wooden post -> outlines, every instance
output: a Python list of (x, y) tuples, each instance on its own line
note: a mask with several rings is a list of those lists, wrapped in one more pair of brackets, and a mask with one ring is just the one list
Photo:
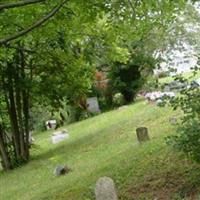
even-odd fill
[(140, 127), (136, 129), (137, 138), (140, 143), (146, 141), (148, 141), (150, 139), (148, 133), (148, 129), (145, 127)]

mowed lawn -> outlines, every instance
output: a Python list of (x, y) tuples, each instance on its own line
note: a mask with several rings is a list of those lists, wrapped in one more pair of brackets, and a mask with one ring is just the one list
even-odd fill
[[(70, 132), (70, 139), (59, 144), (53, 145), (50, 139), (52, 132), (48, 131), (35, 135), (35, 144), (32, 150), (32, 160), (26, 165), (7, 173), (0, 173), (0, 200), (91, 200), (95, 199), (94, 192), (95, 184), (98, 179), (103, 176), (108, 176), (112, 178), (116, 184), (119, 197), (120, 200), (145, 199), (150, 200), (159, 199), (167, 200), (176, 199), (198, 199), (198, 188), (200, 185), (200, 167), (183, 157), (180, 153), (176, 152), (166, 145), (165, 138), (167, 135), (175, 133), (175, 126), (169, 124), (169, 117), (178, 115), (169, 108), (161, 108), (143, 101), (140, 101), (122, 109), (111, 111), (89, 119), (64, 127)], [(140, 126), (144, 126), (148, 127), (151, 140), (141, 145), (137, 143), (135, 129)], [(57, 164), (65, 164), (71, 168), (72, 172), (64, 176), (56, 177), (53, 174), (54, 169)]]

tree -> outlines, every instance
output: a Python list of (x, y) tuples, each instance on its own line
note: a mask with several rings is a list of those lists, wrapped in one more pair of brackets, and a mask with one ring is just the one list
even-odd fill
[(120, 92), (124, 97), (126, 103), (131, 103), (135, 98), (137, 93), (145, 83), (148, 76), (153, 73), (153, 69), (155, 65), (156, 61), (154, 58), (150, 57), (145, 57), (145, 56), (141, 54), (139, 55), (133, 56), (132, 55), (130, 60), (125, 64), (119, 62), (115, 63), (114, 64), (111, 69), (109, 74), (110, 80), (110, 84), (113, 89), (113, 93), (115, 93)]
[[(58, 12), (64, 3), (62, 0), (59, 5), (54, 8), (46, 15), (29, 27), (23, 30), (2, 39), (0, 43), (4, 45), (1, 49), (1, 61), (0, 59), (1, 67), (1, 93), (2, 101), (6, 103), (6, 107), (7, 113), (1, 118), (1, 139), (0, 148), (4, 168), (9, 169), (28, 161), (29, 157), (29, 118), (29, 114), (31, 105), (30, 98), (33, 93), (34, 82), (37, 77), (37, 73), (35, 73), (35, 62), (36, 55), (34, 50), (30, 50), (31, 48), (37, 50), (36, 46), (38, 45), (34, 42), (40, 42), (38, 35), (30, 34), (26, 39), (21, 39), (11, 44), (9, 42), (23, 36), (29, 32), (40, 26)], [(6, 29), (6, 33), (14, 32), (15, 29), (21, 29), (22, 23), (25, 20), (20, 18), (24, 13), (19, 11), (19, 18), (16, 22), (17, 25), (13, 27), (3, 23), (3, 31)], [(24, 11), (29, 17), (31, 14), (35, 15), (39, 8), (32, 7)], [(5, 10), (0, 19), (4, 19), (7, 15), (8, 17), (7, 23), (9, 23), (9, 18), (14, 13), (18, 12), (18, 10), (11, 11), (11, 14)], [(9, 3), (1, 6), (2, 9), (14, 8), (13, 4)], [(5, 122), (2, 118), (9, 116), (10, 127), (6, 127)], [(18, 3), (14, 4), (18, 6), (25, 5), (23, 1)], [(26, 1), (27, 5), (31, 2), (37, 3), (40, 1)], [(28, 37), (34, 37), (33, 42)], [(7, 135), (6, 131), (13, 133)], [(4, 34), (4, 31), (1, 32)]]
[[(113, 34), (119, 33), (118, 37), (105, 35), (105, 37), (115, 38), (116, 40), (106, 57), (101, 59), (99, 63), (101, 70), (101, 66), (106, 66), (110, 80), (110, 84), (112, 89), (112, 93), (121, 92), (124, 96), (126, 100), (126, 103), (130, 103), (134, 98), (138, 91), (145, 82), (148, 76), (151, 76), (154, 68), (160, 63), (160, 57), (156, 58), (155, 53), (167, 47), (167, 41), (164, 37), (168, 36), (168, 31), (172, 24), (172, 21), (176, 19), (178, 10), (179, 8), (177, 3), (168, 5), (168, 2), (151, 2), (128, 1), (128, 3), (122, 2), (115, 5), (113, 10), (119, 10), (117, 16), (113, 14), (113, 19), (111, 23), (102, 28), (103, 30), (108, 29), (114, 29)], [(102, 46), (101, 51), (105, 51), (106, 47)], [(105, 16), (104, 21), (108, 20)]]
[[(11, 41), (23, 36), (30, 32), (36, 28), (40, 27), (43, 24), (56, 14), (63, 6), (67, 1), (65, 0), (63, 0), (55, 7), (46, 15), (40, 19), (38, 20), (28, 27), (22, 30), (17, 33), (6, 37), (2, 39), (0, 39), (0, 45), (4, 45)], [(0, 6), (0, 10), (3, 10), (18, 7), (24, 6), (36, 3), (42, 2), (45, 0), (29, 0), (25, 2), (11, 3), (5, 4)]]

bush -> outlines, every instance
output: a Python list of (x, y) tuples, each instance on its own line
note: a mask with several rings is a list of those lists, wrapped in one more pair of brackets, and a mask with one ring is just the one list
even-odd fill
[(78, 108), (74, 106), (68, 105), (67, 102), (62, 102), (62, 104), (61, 108), (58, 108), (56, 109), (49, 105), (49, 106), (40, 105), (38, 104), (33, 106), (30, 113), (31, 123), (30, 122), (31, 129), (35, 130), (36, 131), (42, 131), (46, 130), (45, 122), (51, 119), (55, 119), (57, 121), (57, 125), (59, 126), (63, 126), (64, 124), (68, 124), (73, 122), (78, 121), (83, 118), (84, 118), (85, 114), (85, 110)]
[(119, 106), (123, 105), (125, 101), (124, 102), (124, 98), (122, 94), (120, 93), (116, 93), (113, 97), (113, 103), (115, 106)]
[(34, 105), (34, 108), (33, 106), (30, 113), (31, 123), (31, 129), (35, 130), (36, 131), (44, 131), (46, 129), (45, 124), (46, 121), (51, 119), (51, 116), (50, 107), (46, 106), (46, 107), (39, 105)]
[(124, 99), (127, 104), (130, 103), (135, 100), (136, 96), (138, 92), (142, 87), (146, 81), (147, 77), (152, 74), (156, 61), (153, 57), (149, 56), (147, 56), (141, 53), (141, 54), (136, 55), (132, 55), (127, 63), (124, 63), (116, 62), (112, 65), (108, 75), (110, 81), (109, 82), (110, 86), (111, 86), (114, 93), (121, 92), (119, 93), (123, 94)]
[(187, 156), (191, 157), (194, 161), (200, 162), (200, 89), (198, 88), (192, 88), (188, 89), (184, 89), (179, 96), (174, 99), (171, 103), (171, 104), (174, 108), (175, 109), (179, 108), (183, 111), (184, 115), (181, 121), (181, 124), (179, 125), (177, 130), (178, 134), (170, 137), (168, 138), (168, 142), (174, 146), (176, 148), (184, 152)]
[(178, 129), (178, 134), (173, 136), (169, 137), (169, 142), (177, 149), (182, 151), (195, 161), (200, 162), (200, 121), (196, 119), (190, 119), (182, 124), (182, 126), (179, 126)]

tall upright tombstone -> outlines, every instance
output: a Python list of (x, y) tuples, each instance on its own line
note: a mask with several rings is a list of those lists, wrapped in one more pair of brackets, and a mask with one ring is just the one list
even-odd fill
[(115, 186), (114, 182), (111, 178), (107, 177), (102, 177), (97, 181), (95, 191), (96, 200), (118, 200), (118, 199)]
[(136, 133), (138, 141), (141, 143), (149, 140), (150, 139), (148, 133), (148, 129), (145, 127), (140, 127), (136, 129)]
[(100, 113), (101, 112), (99, 106), (98, 100), (97, 97), (89, 97), (91, 98), (87, 98), (87, 108), (89, 112), (94, 113)]

